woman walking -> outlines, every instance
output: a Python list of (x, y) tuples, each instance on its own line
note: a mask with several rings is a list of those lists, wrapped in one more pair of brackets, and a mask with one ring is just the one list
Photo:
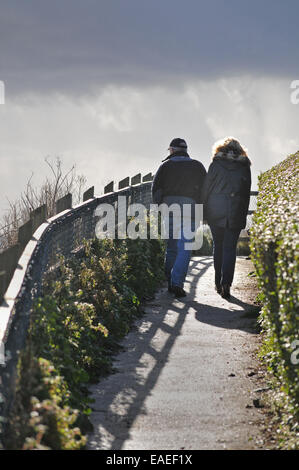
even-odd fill
[(230, 288), (233, 281), (236, 258), (236, 248), (241, 229), (245, 228), (246, 224), (246, 219), (250, 198), (251, 178), (250, 161), (245, 150), (235, 138), (227, 137), (222, 140), (215, 143), (213, 147), (212, 163), (209, 168), (205, 184), (204, 193), (204, 207), (205, 217), (211, 229), (213, 240), (213, 251), (215, 275), (215, 289), (225, 298), (230, 298)]

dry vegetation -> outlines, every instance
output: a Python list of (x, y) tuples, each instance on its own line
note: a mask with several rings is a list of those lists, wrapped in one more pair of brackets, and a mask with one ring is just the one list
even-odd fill
[(7, 211), (0, 220), (0, 249), (1, 251), (16, 243), (18, 234), (18, 228), (28, 220), (31, 212), (42, 205), (46, 204), (47, 208), (47, 217), (52, 217), (55, 213), (55, 204), (57, 200), (69, 193), (72, 193), (73, 199), (73, 204), (77, 204), (81, 201), (83, 192), (86, 185), (86, 180), (85, 176), (77, 174), (74, 164), (69, 170), (65, 171), (60, 157), (52, 158), (46, 157), (45, 162), (49, 170), (49, 175), (39, 189), (35, 187), (33, 181), (33, 173), (27, 182), (25, 189), (17, 200), (13, 202), (8, 200), (8, 207)]

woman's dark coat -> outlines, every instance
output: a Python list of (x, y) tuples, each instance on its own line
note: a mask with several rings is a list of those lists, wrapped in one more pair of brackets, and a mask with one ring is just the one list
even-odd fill
[(246, 219), (250, 198), (251, 178), (250, 161), (248, 157), (239, 155), (235, 157), (227, 154), (217, 154), (214, 158), (209, 168), (205, 183), (203, 195), (204, 205), (204, 217), (207, 221), (209, 225), (214, 225), (220, 227), (226, 227), (234, 229), (243, 229), (246, 225)]

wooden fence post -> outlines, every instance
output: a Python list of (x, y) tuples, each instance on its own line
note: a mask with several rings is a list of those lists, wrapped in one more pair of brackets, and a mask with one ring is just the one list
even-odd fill
[(32, 221), (32, 233), (34, 233), (37, 228), (46, 220), (47, 211), (47, 207), (46, 204), (44, 204), (36, 209), (30, 213), (30, 217)]
[[(2, 303), (4, 294), (6, 290), (6, 272), (4, 271), (0, 271), (0, 304)], [(1, 269), (3, 268), (1, 265)]]
[(10, 247), (3, 251), (0, 255), (1, 277), (1, 283), (0, 294), (4, 295), (5, 292), (13, 276), (15, 270), (17, 266), (20, 253), (20, 246), (21, 245), (17, 244)]
[(119, 182), (118, 187), (119, 190), (129, 186), (130, 184), (130, 179), (131, 178), (127, 177), (125, 178)]
[(104, 194), (110, 193), (114, 192), (114, 181), (111, 181), (109, 184), (104, 187)]
[(33, 233), (33, 223), (32, 219), (31, 219), (26, 222), (26, 223), (19, 227), (18, 232), (18, 243), (22, 246), (20, 247), (24, 248), (31, 238)]
[(73, 194), (69, 193), (68, 194), (56, 201), (56, 214), (57, 214), (67, 209), (70, 209), (72, 206), (72, 195)]
[(141, 182), (141, 173), (140, 173), (136, 175), (131, 178), (131, 186), (138, 184), (142, 183)]
[(83, 202), (94, 197), (94, 186), (91, 187), (87, 190), (84, 192), (83, 197)]
[(142, 182), (149, 182), (153, 180), (153, 176), (152, 173), (150, 173), (146, 174), (144, 177), (143, 175)]

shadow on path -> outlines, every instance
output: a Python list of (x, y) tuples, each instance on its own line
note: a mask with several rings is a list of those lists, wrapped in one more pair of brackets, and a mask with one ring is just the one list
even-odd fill
[[(91, 417), (94, 427), (94, 432), (89, 436), (87, 449), (103, 449), (120, 450), (129, 438), (132, 425), (138, 416), (146, 413), (144, 403), (154, 388), (164, 367), (168, 363), (170, 353), (177, 338), (180, 334), (187, 315), (195, 312), (195, 318), (200, 322), (227, 329), (240, 329), (247, 332), (256, 333), (252, 328), (252, 319), (244, 322), (244, 314), (251, 306), (233, 298), (232, 301), (237, 305), (237, 309), (229, 310), (229, 303), (222, 308), (201, 304), (196, 299), (196, 292), (200, 290), (201, 278), (214, 263), (211, 257), (192, 259), (190, 263), (187, 288), (189, 291), (187, 297), (181, 300), (175, 298), (164, 288), (157, 293), (155, 299), (145, 305), (145, 315), (137, 321), (135, 326), (122, 343), (123, 351), (116, 357), (114, 365), (116, 372), (90, 388), (95, 401)], [(213, 284), (210, 289), (215, 289)]]
[(199, 322), (211, 325), (219, 328), (240, 330), (252, 334), (257, 334), (258, 330), (256, 324), (253, 320), (257, 318), (257, 314), (255, 309), (252, 309), (252, 305), (248, 304), (242, 303), (242, 310), (229, 310), (226, 308), (222, 308), (196, 303), (193, 307), (197, 310), (195, 316)]
[[(98, 384), (91, 387), (92, 395), (94, 399), (92, 421), (94, 425), (94, 433), (90, 436), (88, 444), (89, 448), (104, 449), (121, 449), (124, 442), (129, 438), (131, 425), (139, 414), (144, 413), (143, 406), (145, 399), (149, 396), (159, 377), (163, 368), (168, 361), (168, 357), (177, 337), (181, 334), (181, 330), (190, 307), (190, 301), (174, 299), (164, 287), (156, 295), (154, 301), (146, 303), (145, 310), (146, 315), (136, 322), (136, 326), (127, 336), (122, 344), (124, 351), (117, 356), (115, 362), (116, 373), (103, 380)], [(196, 268), (197, 273), (195, 277), (199, 279), (211, 265), (211, 259), (200, 262), (200, 269)], [(158, 332), (164, 339), (164, 344), (160, 350), (156, 350), (154, 338)], [(188, 298), (194, 298), (196, 283), (192, 283)], [(198, 262), (191, 260), (190, 265), (190, 271), (193, 267), (198, 266)], [(145, 374), (149, 368), (150, 372)]]

